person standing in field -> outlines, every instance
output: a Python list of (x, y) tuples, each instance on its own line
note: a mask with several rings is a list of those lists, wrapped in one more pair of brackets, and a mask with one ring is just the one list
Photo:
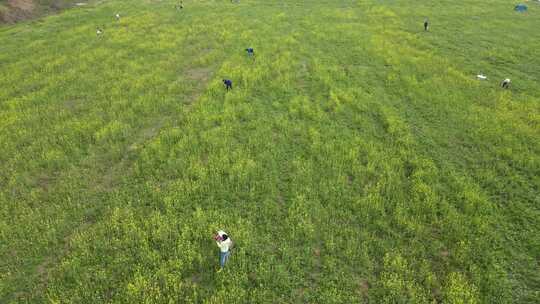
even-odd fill
[(223, 79), (223, 83), (225, 84), (227, 92), (229, 90), (232, 90), (232, 81), (228, 79)]
[(424, 27), (425, 31), (428, 31), (429, 29), (429, 22), (427, 18), (426, 18), (424, 22)]
[(225, 265), (228, 260), (230, 254), (230, 250), (232, 247), (232, 242), (231, 238), (227, 235), (227, 233), (222, 230), (219, 230), (215, 236), (214, 234), (214, 240), (216, 241), (217, 245), (220, 249), (220, 255), (219, 260), (221, 269), (218, 272), (222, 270), (225, 266)]

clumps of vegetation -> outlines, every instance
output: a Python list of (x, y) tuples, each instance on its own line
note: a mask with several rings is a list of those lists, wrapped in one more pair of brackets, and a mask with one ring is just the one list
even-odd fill
[[(36, 23), (0, 26), (0, 303), (468, 303), (538, 303), (540, 286), (539, 258), (540, 120), (540, 59), (535, 31), (522, 30), (540, 28), (539, 7), (532, 5), (527, 15), (514, 12), (508, 0), (468, 1), (466, 6), (452, 1), (313, 0), (309, 1), (248, 0), (233, 4), (219, 0), (188, 1), (180, 14), (175, 7), (177, 1), (111, 0), (98, 6), (69, 10)], [(218, 249), (211, 235), (220, 228), (229, 232), (236, 244), (224, 270), (219, 272)], [(504, 90), (499, 80), (511, 78), (513, 84)], [(490, 77), (483, 82), (476, 79), (479, 71)], [(231, 80), (233, 89), (227, 90), (223, 78)], [(421, 23), (429, 15), (429, 32)], [(247, 55), (245, 48), (254, 48), (256, 56)]]

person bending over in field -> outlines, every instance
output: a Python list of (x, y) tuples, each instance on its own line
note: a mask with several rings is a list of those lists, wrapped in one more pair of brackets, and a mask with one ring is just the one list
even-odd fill
[(219, 258), (220, 266), (221, 267), (219, 271), (220, 271), (224, 268), (226, 263), (228, 260), (230, 253), (230, 249), (232, 248), (232, 244), (233, 244), (231, 239), (223, 230), (219, 230), (215, 236), (214, 234), (214, 240), (216, 241), (217, 245), (220, 249), (220, 254)]
[(225, 84), (227, 92), (230, 89), (232, 89), (232, 81), (228, 79), (223, 79), (223, 83)]
[(248, 48), (246, 49), (248, 56), (254, 56), (254, 49), (252, 48)]
[(505, 89), (508, 89), (511, 83), (511, 80), (507, 78), (501, 82), (501, 87)]

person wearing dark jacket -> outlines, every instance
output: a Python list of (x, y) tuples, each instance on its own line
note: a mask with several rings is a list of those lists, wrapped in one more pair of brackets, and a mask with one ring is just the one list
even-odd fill
[(223, 79), (223, 83), (225, 84), (227, 92), (230, 89), (232, 89), (232, 81), (228, 79)]

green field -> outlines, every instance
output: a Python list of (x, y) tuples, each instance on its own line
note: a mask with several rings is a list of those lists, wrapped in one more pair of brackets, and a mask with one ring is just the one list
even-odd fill
[[(276, 1), (266, 0), (216, 1), (186, 0), (182, 12), (175, 11), (173, 1), (103, 0), (40, 19), (0, 27), (0, 303), (540, 303), (540, 3), (529, 2), (525, 15), (512, 11), (515, 3), (504, 0), (421, 1), (393, 0)], [(218, 248), (210, 237), (218, 228), (228, 231), (237, 244), (224, 271), (218, 273)], [(221, 79), (233, 79), (233, 91), (226, 92)], [(511, 89), (500, 89), (501, 79), (512, 78)], [(253, 46), (256, 58), (249, 58), (243, 49)], [(426, 16), (432, 24), (429, 33), (422, 29)], [(488, 76), (486, 82), (475, 79), (480, 72)], [(105, 34), (97, 38), (96, 27), (103, 27)], [(122, 16), (119, 23), (113, 17), (118, 11)]]

